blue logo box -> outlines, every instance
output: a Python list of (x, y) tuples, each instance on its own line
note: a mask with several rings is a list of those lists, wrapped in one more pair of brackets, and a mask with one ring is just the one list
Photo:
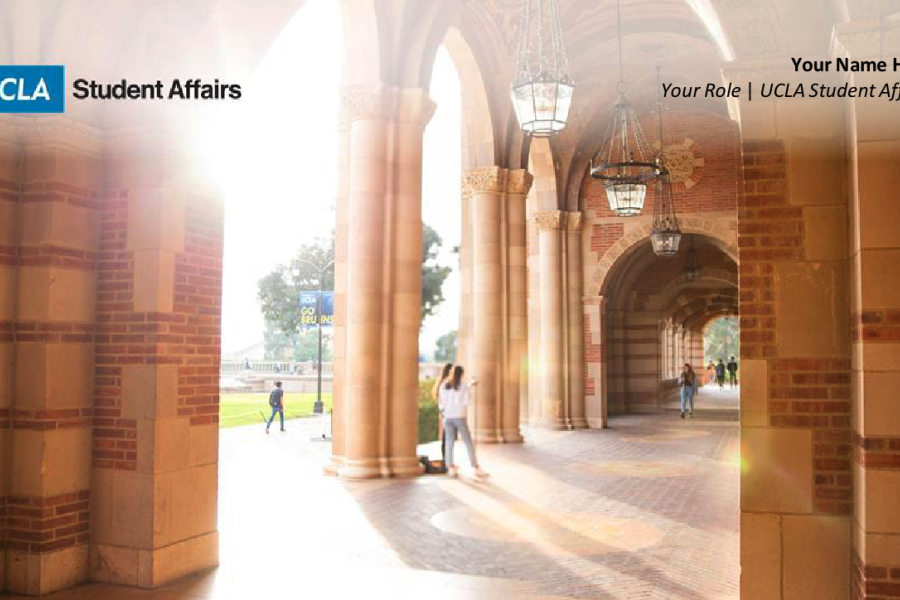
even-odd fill
[(0, 70), (0, 113), (63, 113), (65, 109), (65, 66), (15, 66), (1, 65)]

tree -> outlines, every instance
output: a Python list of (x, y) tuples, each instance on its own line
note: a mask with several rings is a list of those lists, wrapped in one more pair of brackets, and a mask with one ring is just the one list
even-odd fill
[(422, 280), (422, 304), (420, 325), (429, 316), (433, 315), (438, 307), (444, 300), (442, 289), (443, 283), (451, 271), (450, 267), (440, 266), (437, 261), (438, 254), (443, 242), (439, 234), (431, 226), (425, 225), (423, 229), (422, 242), (423, 265)]
[[(312, 244), (303, 244), (290, 264), (278, 265), (258, 282), (258, 297), (265, 323), (266, 356), (272, 358), (280, 358), (286, 355), (305, 356), (306, 334), (300, 331), (300, 292), (305, 291), (315, 291), (320, 289), (318, 266), (330, 265), (324, 272), (322, 289), (329, 291), (334, 289), (334, 233), (330, 237), (316, 239)], [(423, 229), (422, 244), (422, 308), (421, 321), (433, 314), (443, 301), (442, 286), (451, 269), (438, 264), (437, 259), (443, 241), (434, 229), (426, 225)], [(328, 352), (323, 348), (323, 361)]]
[[(297, 360), (296, 356), (306, 339), (300, 329), (300, 292), (305, 291), (315, 291), (321, 289), (334, 290), (334, 244), (332, 235), (328, 238), (317, 238), (313, 243), (302, 245), (292, 261), (286, 265), (278, 265), (267, 275), (260, 280), (258, 286), (258, 297), (265, 323), (264, 337), (267, 358), (293, 357)], [(319, 280), (320, 272), (319, 267), (325, 267), (321, 284)], [(323, 348), (323, 361), (327, 353)], [(308, 331), (307, 336), (317, 333)]]
[(710, 362), (717, 362), (721, 357), (726, 363), (731, 356), (739, 357), (740, 344), (739, 339), (739, 327), (737, 317), (723, 317), (713, 321), (707, 328), (704, 337), (704, 351), (706, 365)]
[(436, 348), (434, 356), (435, 360), (441, 362), (456, 362), (457, 352), (457, 331), (453, 330), (436, 339)]

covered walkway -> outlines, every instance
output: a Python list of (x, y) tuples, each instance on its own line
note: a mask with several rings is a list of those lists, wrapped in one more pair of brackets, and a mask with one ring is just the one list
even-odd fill
[(734, 422), (698, 419), (683, 421), (670, 415), (614, 417), (609, 430), (528, 431), (526, 444), (481, 446), (482, 462), (493, 476), (481, 482), (437, 476), (358, 483), (320, 476), (331, 445), (309, 439), (322, 428), (318, 420), (291, 421), (287, 434), (265, 436), (256, 426), (221, 431), (219, 530), (221, 542), (221, 567), (216, 571), (153, 592), (96, 585), (51, 597), (68, 600), (184, 599), (357, 597), (437, 599), (609, 598), (708, 599), (737, 598), (739, 569), (738, 426)]

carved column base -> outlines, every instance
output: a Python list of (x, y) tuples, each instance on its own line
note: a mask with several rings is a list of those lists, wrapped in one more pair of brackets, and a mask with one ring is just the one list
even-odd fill
[(521, 433), (518, 429), (514, 430), (505, 430), (501, 432), (502, 442), (505, 443), (524, 443), (524, 438)]
[(562, 418), (543, 417), (535, 423), (535, 426), (543, 429), (560, 430), (567, 430), (571, 428), (566, 419)]
[(476, 429), (473, 433), (474, 442), (491, 444), (496, 443), (503, 443), (505, 440), (503, 433), (496, 429), (490, 428), (492, 429)]
[(334, 460), (324, 468), (325, 474), (333, 474), (343, 479), (356, 480), (395, 477), (399, 478), (414, 477), (422, 474), (423, 469), (416, 457), (406, 458), (351, 460), (344, 459), (339, 461)]
[(588, 420), (584, 417), (575, 417), (570, 420), (569, 425), (571, 429), (585, 429), (589, 428)]

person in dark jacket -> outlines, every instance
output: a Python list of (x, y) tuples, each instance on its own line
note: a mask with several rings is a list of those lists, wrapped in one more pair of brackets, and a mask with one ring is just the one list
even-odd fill
[(266, 426), (266, 434), (270, 433), (268, 432), (277, 412), (280, 419), (280, 430), (284, 432), (283, 395), (282, 382), (278, 381), (275, 384), (275, 388), (270, 392), (269, 403), (272, 410), (271, 415)]
[(730, 385), (730, 388), (733, 389), (737, 386), (737, 377), (738, 365), (736, 361), (734, 356), (732, 356), (729, 362), (726, 366), (727, 371)]
[(715, 368), (716, 380), (720, 388), (720, 389), (724, 389), (725, 375), (726, 371), (726, 367), (722, 359), (719, 359), (719, 361)]

